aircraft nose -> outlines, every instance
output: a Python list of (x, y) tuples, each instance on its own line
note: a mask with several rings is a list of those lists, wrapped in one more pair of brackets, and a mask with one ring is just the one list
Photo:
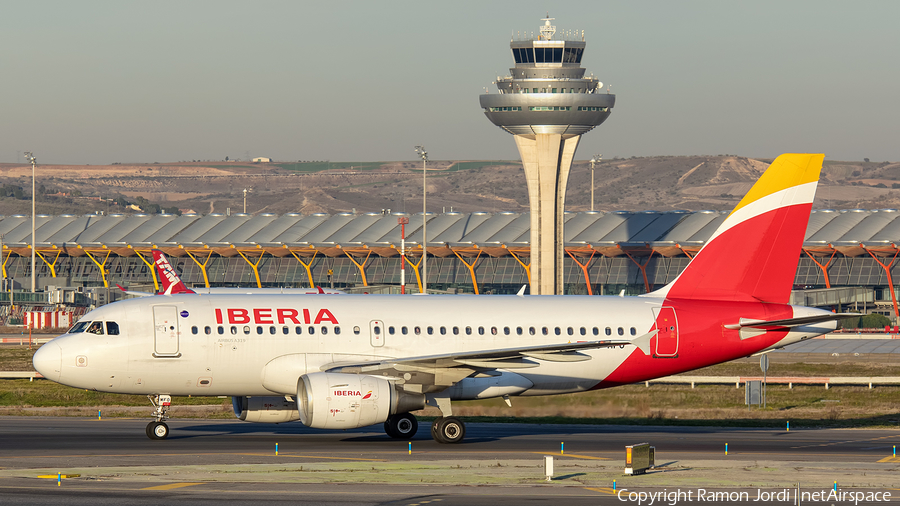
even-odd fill
[(59, 381), (61, 368), (61, 355), (62, 351), (60, 345), (51, 341), (40, 347), (35, 353), (33, 357), (33, 364), (36, 370), (47, 379), (57, 382)]

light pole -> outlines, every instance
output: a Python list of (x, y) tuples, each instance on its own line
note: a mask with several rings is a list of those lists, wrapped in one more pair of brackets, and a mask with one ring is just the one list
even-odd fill
[(246, 214), (247, 212), (247, 197), (248, 189), (244, 188), (246, 189), (243, 189), (243, 213)]
[(596, 154), (590, 159), (591, 167), (591, 210), (593, 213), (594, 209), (594, 164), (602, 160), (602, 155)]
[[(398, 222), (401, 226), (401, 284), (400, 293), (405, 295), (405, 229), (405, 225), (409, 223), (409, 217), (399, 217)], [(0, 235), (0, 241), (2, 241), (2, 235)], [(1, 247), (0, 251), (2, 251)]]
[(25, 154), (26, 160), (29, 160), (32, 166), (32, 204), (31, 237), (32, 241), (31, 248), (31, 291), (33, 294), (36, 290), (36, 252), (35, 248), (36, 244), (35, 237), (35, 232), (36, 228), (35, 223), (35, 197), (35, 183), (36, 159), (31, 151), (26, 151)]
[(426, 182), (427, 162), (427, 152), (423, 146), (419, 145), (414, 148), (417, 153), (423, 160), (423, 235), (422, 242), (423, 248), (422, 252), (423, 256), (422, 261), (422, 293), (427, 295), (427, 270), (426, 266), (427, 256), (427, 238), (426, 234), (427, 214), (426, 202), (427, 190)]

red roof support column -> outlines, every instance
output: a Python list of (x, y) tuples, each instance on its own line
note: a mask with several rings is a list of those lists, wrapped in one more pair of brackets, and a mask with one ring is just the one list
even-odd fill
[(887, 278), (889, 284), (892, 301), (895, 313), (895, 316), (900, 317), (900, 310), (898, 310), (898, 304), (890, 270), (900, 251), (894, 244), (895, 253), (890, 262), (886, 265), (882, 262), (870, 251), (862, 244), (859, 246), (864, 249), (878, 264), (884, 268)]
[(656, 250), (651, 250), (646, 262), (643, 264), (641, 264), (635, 260), (627, 250), (623, 249), (622, 250), (634, 264), (638, 266), (642, 273), (647, 293), (651, 293), (652, 288), (650, 283), (646, 272), (646, 268)]
[(583, 272), (588, 293), (588, 295), (593, 295), (588, 272), (588, 267), (592, 261), (593, 257), (597, 250), (592, 250), (588, 261), (584, 264), (578, 261), (578, 259), (574, 256), (570, 250), (566, 249), (566, 253), (580, 266)]
[(819, 262), (810, 254), (808, 250), (804, 248), (803, 250), (816, 265), (819, 266), (822, 271), (825, 280), (826, 288), (831, 288), (830, 281), (827, 269), (834, 257), (838, 250), (833, 250), (832, 254), (828, 261), (823, 265)]

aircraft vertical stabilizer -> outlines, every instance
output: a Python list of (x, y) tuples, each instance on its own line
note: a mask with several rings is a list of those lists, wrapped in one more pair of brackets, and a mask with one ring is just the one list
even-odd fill
[(824, 154), (783, 154), (775, 160), (674, 282), (649, 295), (670, 298), (676, 298), (783, 303), (788, 302), (799, 259), (799, 253), (804, 237), (824, 158)]

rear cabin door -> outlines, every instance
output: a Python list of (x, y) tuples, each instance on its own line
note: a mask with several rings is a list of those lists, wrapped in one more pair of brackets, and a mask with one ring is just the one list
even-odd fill
[(371, 346), (376, 347), (380, 347), (384, 345), (384, 326), (382, 321), (374, 320), (370, 322), (370, 336)]
[(159, 357), (175, 357), (179, 356), (179, 331), (176, 306), (153, 306), (154, 326), (154, 356)]
[(654, 358), (669, 358), (676, 357), (678, 352), (679, 338), (677, 319), (674, 308), (665, 306), (653, 310), (656, 317), (656, 327), (655, 329), (659, 331), (655, 337)]

